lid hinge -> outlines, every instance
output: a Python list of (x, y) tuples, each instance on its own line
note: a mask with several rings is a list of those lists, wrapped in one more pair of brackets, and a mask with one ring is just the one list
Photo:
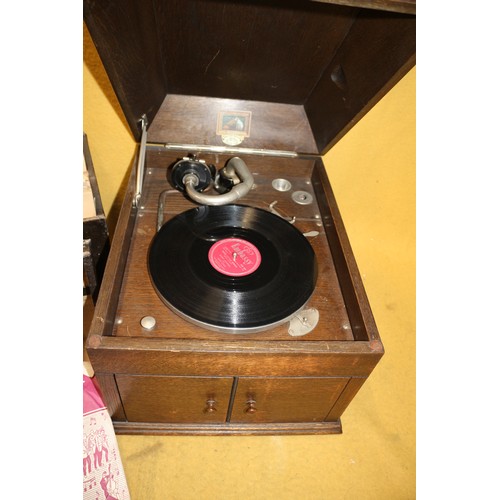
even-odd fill
[(142, 115), (140, 120), (141, 128), (141, 139), (139, 152), (139, 156), (137, 165), (136, 178), (136, 185), (135, 192), (133, 200), (133, 205), (135, 208), (138, 206), (141, 196), (144, 176), (145, 158), (147, 139), (147, 126), (148, 124), (146, 115)]

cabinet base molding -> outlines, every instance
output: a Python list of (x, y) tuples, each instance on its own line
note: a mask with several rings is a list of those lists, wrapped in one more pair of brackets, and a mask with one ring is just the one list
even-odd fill
[(151, 423), (123, 422), (115, 421), (114, 426), (116, 434), (139, 435), (253, 435), (290, 435), (313, 434), (342, 434), (342, 427), (340, 419), (332, 422), (324, 422), (278, 423), (254, 424), (199, 424)]

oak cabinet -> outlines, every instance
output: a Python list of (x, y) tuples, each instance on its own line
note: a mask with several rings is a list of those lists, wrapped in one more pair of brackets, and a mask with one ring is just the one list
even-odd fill
[[(260, 434), (341, 433), (340, 417), (385, 352), (322, 157), (416, 64), (415, 0), (358, 0), (237, 2), (221, 0), (110, 0), (103, 2), (84, 0), (84, 19), (139, 149), (123, 195), (123, 200), (86, 347), (117, 433), (184, 434)], [(269, 323), (261, 333), (241, 331), (234, 334), (210, 330), (204, 322), (167, 308), (150, 282), (147, 253), (160, 226), (197, 206), (168, 180), (169, 168), (188, 154), (220, 170), (236, 155), (247, 164), (255, 183), (238, 203), (271, 212), (293, 224), (309, 240), (317, 260), (317, 282), (307, 304), (284, 324)], [(193, 300), (203, 301), (202, 293), (193, 292)]]

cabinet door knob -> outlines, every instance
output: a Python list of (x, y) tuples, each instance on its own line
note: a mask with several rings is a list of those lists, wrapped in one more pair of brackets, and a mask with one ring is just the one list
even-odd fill
[(256, 402), (253, 398), (249, 398), (246, 403), (247, 406), (245, 410), (244, 409), (245, 413), (254, 414), (257, 410), (256, 406)]
[(213, 413), (217, 411), (216, 405), (216, 401), (213, 399), (208, 399), (206, 402), (206, 406), (204, 410), (205, 413)]

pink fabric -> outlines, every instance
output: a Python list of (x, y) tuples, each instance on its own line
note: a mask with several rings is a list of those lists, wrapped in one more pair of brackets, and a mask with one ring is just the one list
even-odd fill
[(83, 414), (85, 415), (96, 410), (103, 409), (106, 407), (95, 385), (90, 377), (83, 375), (83, 384), (84, 388), (83, 393)]
[(83, 374), (83, 500), (130, 500), (127, 484), (111, 419), (104, 403), (92, 379)]

